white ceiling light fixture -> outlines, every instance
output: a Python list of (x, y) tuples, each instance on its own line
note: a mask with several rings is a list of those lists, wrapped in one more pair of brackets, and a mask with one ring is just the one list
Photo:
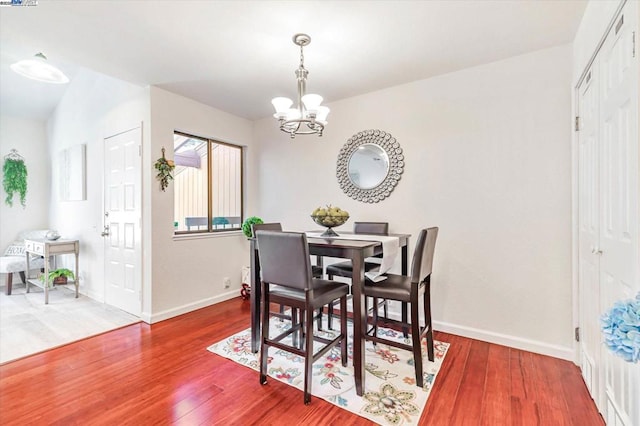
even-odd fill
[(10, 66), (13, 71), (25, 77), (42, 82), (56, 84), (65, 84), (69, 82), (69, 78), (60, 70), (54, 66), (46, 62), (47, 58), (43, 53), (39, 52), (35, 56), (36, 59), (30, 59), (18, 61)]
[(293, 36), (293, 42), (300, 47), (300, 63), (299, 67), (295, 72), (298, 84), (298, 96), (296, 108), (291, 108), (293, 101), (285, 97), (276, 97), (271, 101), (276, 111), (274, 117), (279, 120), (281, 130), (290, 134), (292, 139), (297, 135), (317, 134), (321, 137), (326, 123), (327, 116), (330, 111), (328, 107), (320, 105), (323, 99), (322, 96), (315, 94), (305, 94), (306, 88), (306, 81), (308, 72), (304, 67), (303, 47), (309, 44), (311, 40), (310, 36), (303, 34), (297, 34)]

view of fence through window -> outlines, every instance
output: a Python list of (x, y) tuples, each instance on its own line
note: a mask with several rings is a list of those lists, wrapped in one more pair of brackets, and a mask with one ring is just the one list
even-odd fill
[(178, 233), (201, 232), (215, 232), (241, 229), (242, 219), (242, 190), (242, 147), (176, 132), (174, 132), (174, 159), (176, 166), (174, 173), (174, 231)]

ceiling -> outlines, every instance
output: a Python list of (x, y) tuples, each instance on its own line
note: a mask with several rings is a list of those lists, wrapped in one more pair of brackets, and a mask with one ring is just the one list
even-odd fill
[(585, 0), (372, 1), (166, 1), (40, 0), (35, 7), (0, 7), (0, 113), (46, 120), (67, 87), (31, 81), (15, 74), (9, 69), (9, 64), (42, 52), (71, 78), (81, 69), (85, 68), (143, 86), (154, 85), (248, 119), (258, 119), (272, 115), (271, 99), (276, 96), (295, 98), (296, 86), (294, 72), (298, 65), (300, 51), (290, 40), (294, 33), (303, 32), (312, 36), (311, 44), (305, 48), (305, 65), (309, 72), (307, 92), (323, 94), (325, 103), (561, 44), (572, 42), (586, 5)]

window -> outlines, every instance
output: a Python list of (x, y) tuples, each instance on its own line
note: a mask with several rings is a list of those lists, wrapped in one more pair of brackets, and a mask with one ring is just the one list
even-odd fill
[(174, 230), (176, 234), (215, 232), (222, 232), (241, 229), (243, 219), (242, 214), (243, 184), (242, 180), (243, 158), (242, 147), (176, 132), (174, 132), (174, 159), (176, 166), (174, 173)]

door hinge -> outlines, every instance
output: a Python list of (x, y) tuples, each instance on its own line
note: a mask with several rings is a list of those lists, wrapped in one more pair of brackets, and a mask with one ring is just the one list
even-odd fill
[(578, 116), (575, 117), (575, 122), (574, 127), (575, 131), (579, 131), (579, 125), (580, 117)]
[(636, 31), (632, 32), (632, 57), (635, 58), (636, 56)]
[(580, 327), (576, 327), (575, 329), (574, 338), (575, 336), (575, 341), (578, 342), (580, 341)]
[(142, 156), (142, 149), (141, 145), (138, 145), (139, 156)]

